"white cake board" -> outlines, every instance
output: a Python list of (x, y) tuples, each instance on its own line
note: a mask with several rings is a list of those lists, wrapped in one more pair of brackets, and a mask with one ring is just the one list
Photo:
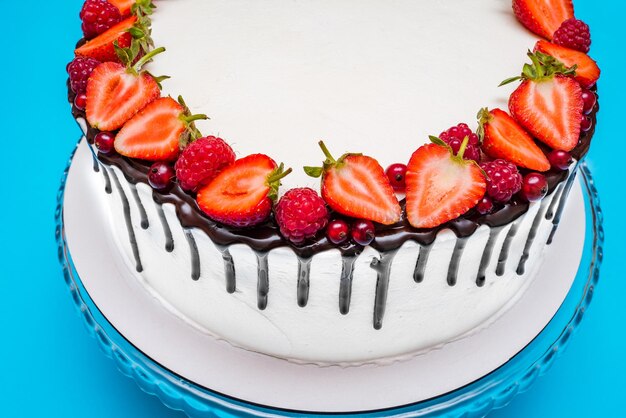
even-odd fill
[(491, 326), (464, 339), (447, 344), (442, 348), (408, 360), (384, 366), (367, 366), (347, 368), (301, 365), (235, 348), (200, 332), (172, 314), (147, 292), (123, 260), (124, 255), (117, 249), (112, 232), (102, 220), (107, 218), (105, 208), (84, 197), (92, 195), (94, 188), (103, 185), (91, 172), (92, 164), (89, 148), (83, 140), (77, 150), (67, 181), (64, 203), (64, 224), (67, 243), (76, 269), (88, 294), (106, 319), (137, 349), (166, 369), (202, 387), (244, 401), (266, 406), (300, 411), (337, 412), (369, 411), (411, 404), (447, 393), (471, 383), (490, 373), (507, 362), (537, 336), (556, 313), (574, 281), (582, 254), (585, 235), (585, 211), (582, 190), (578, 181), (573, 187), (554, 243), (546, 249), (545, 264), (522, 298)]

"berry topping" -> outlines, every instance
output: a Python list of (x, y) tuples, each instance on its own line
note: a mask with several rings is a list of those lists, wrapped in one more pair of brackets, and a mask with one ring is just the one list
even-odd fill
[(148, 15), (152, 13), (152, 11), (155, 7), (152, 2), (152, 0), (108, 0), (111, 4), (115, 6), (120, 12), (122, 16), (126, 16), (130, 15), (132, 10), (134, 5), (135, 8), (135, 13), (139, 14)]
[(366, 246), (372, 243), (376, 236), (374, 224), (368, 220), (358, 220), (353, 223), (351, 230), (351, 237), (353, 241), (357, 244), (362, 246)]
[(105, 0), (86, 0), (79, 15), (82, 21), (82, 28), (85, 39), (91, 39), (103, 33), (121, 21), (122, 17), (119, 10), (114, 6)]
[(67, 70), (69, 77), (71, 90), (77, 94), (86, 93), (88, 79), (93, 71), (101, 62), (91, 58), (81, 57), (76, 57), (73, 61), (68, 64)]
[(392, 224), (399, 221), (402, 212), (396, 196), (383, 169), (377, 161), (373, 158), (359, 154), (346, 154), (337, 160), (333, 158), (324, 143), (320, 141), (320, 146), (326, 157), (322, 167), (304, 167), (305, 172), (312, 177), (322, 177), (322, 196), (328, 205), (337, 212), (351, 217), (371, 220), (386, 225)]
[(235, 161), (235, 154), (231, 147), (222, 139), (213, 136), (209, 136), (194, 141), (183, 150), (175, 165), (178, 182), (184, 190), (195, 191), (199, 188), (207, 184), (214, 178), (227, 166), (231, 164)]
[(588, 116), (582, 115), (581, 117), (580, 128), (582, 132), (587, 132), (591, 130), (592, 126), (592, 121), (590, 117)]
[(206, 186), (200, 189), (197, 195), (197, 201), (200, 208), (207, 216), (223, 224), (242, 228), (255, 226), (268, 220), (271, 214), (272, 206), (277, 197), (281, 179), (290, 173), (291, 169), (285, 170), (283, 165), (278, 166), (270, 157), (262, 154), (255, 154), (240, 159), (224, 169), (217, 177)]
[(570, 19), (574, 17), (574, 8), (571, 0), (513, 0), (513, 10), (516, 17), (526, 28), (539, 35), (547, 39), (551, 39), (553, 35), (565, 20)]
[(499, 159), (481, 164), (481, 167), (487, 175), (487, 193), (494, 201), (504, 203), (509, 201), (513, 195), (520, 191), (522, 184), (522, 176), (515, 165), (503, 159)]
[(585, 88), (589, 88), (593, 86), (600, 77), (600, 69), (594, 60), (584, 53), (557, 45), (540, 39), (535, 46), (535, 50), (553, 57), (562, 63), (567, 67), (575, 67), (575, 73), (574, 78)]
[(326, 236), (330, 242), (336, 245), (341, 245), (345, 243), (350, 237), (350, 228), (347, 222), (343, 220), (332, 220), (328, 225), (326, 229)]
[(74, 101), (74, 105), (77, 109), (81, 111), (85, 111), (87, 104), (87, 95), (84, 93), (80, 93), (75, 96)]
[(152, 161), (172, 161), (178, 157), (181, 145), (185, 144), (191, 139), (199, 138), (200, 134), (195, 127), (194, 121), (208, 118), (204, 115), (191, 115), (184, 102), (179, 96), (179, 103), (170, 97), (156, 99), (140, 111), (127, 122), (116, 136), (115, 147), (119, 154), (129, 157)]
[(533, 63), (525, 65), (521, 76), (516, 77), (503, 81), (501, 85), (522, 79), (522, 83), (511, 95), (509, 101), (509, 110), (518, 123), (536, 138), (554, 149), (571, 150), (578, 144), (580, 129), (580, 121), (583, 105), (581, 86), (570, 76), (574, 72), (573, 68), (568, 68), (551, 56), (538, 52), (528, 54)]
[(87, 42), (75, 50), (76, 56), (81, 56), (93, 58), (101, 62), (118, 62), (120, 61), (115, 48), (115, 42), (121, 48), (130, 48), (133, 38), (129, 30), (134, 28), (137, 22), (137, 18), (133, 16), (120, 22), (103, 33)]
[(308, 239), (315, 237), (316, 234), (328, 224), (328, 211), (324, 202), (317, 192), (309, 188), (297, 188), (287, 191), (279, 201), (275, 208), (275, 218), (279, 226), (282, 235), (294, 244), (301, 244)]
[(537, 173), (528, 173), (523, 178), (522, 187), (520, 192), (520, 196), (524, 199), (530, 202), (534, 202), (543, 199), (546, 195), (548, 191), (548, 183), (544, 175)]
[(482, 215), (484, 215), (488, 214), (492, 212), (494, 206), (493, 202), (489, 196), (484, 196), (478, 203), (476, 206), (476, 210)]
[(590, 114), (593, 110), (597, 102), (597, 97), (593, 91), (587, 89), (583, 89), (582, 91), (583, 105), (583, 113), (586, 115)]
[(175, 177), (175, 172), (173, 168), (168, 163), (164, 162), (155, 162), (150, 168), (148, 175), (148, 180), (151, 187), (157, 190), (164, 190), (170, 187)]
[(404, 192), (406, 185), (405, 179), (407, 167), (406, 164), (396, 163), (391, 165), (387, 168), (385, 172), (390, 184), (395, 191), (400, 192)]
[(416, 228), (432, 228), (454, 219), (465, 213), (476, 205), (485, 194), (486, 184), (485, 177), (476, 162), (464, 159), (463, 154), (470, 138), (465, 138), (457, 155), (455, 155), (447, 144), (435, 137), (430, 137), (433, 143), (424, 145), (414, 152), (408, 165), (406, 180), (406, 210), (408, 219), (411, 225)]
[(140, 110), (160, 96), (160, 89), (156, 79), (148, 73), (141, 70), (142, 66), (155, 55), (165, 50), (163, 48), (159, 48), (146, 55), (132, 67), (126, 67), (121, 64), (110, 62), (103, 63), (94, 70), (87, 84), (87, 106), (86, 113), (87, 119), (92, 127), (102, 130), (116, 130), (120, 128)]
[(548, 155), (548, 159), (550, 163), (553, 170), (562, 171), (567, 170), (572, 163), (573, 163), (573, 159), (571, 154), (565, 151), (559, 150), (552, 150)]
[(464, 158), (468, 160), (473, 160), (479, 163), (481, 158), (480, 151), (480, 143), (478, 135), (472, 132), (466, 123), (461, 123), (456, 126), (450, 128), (446, 131), (440, 134), (439, 138), (451, 147), (452, 150), (456, 155), (459, 151), (462, 143), (465, 137), (470, 137), (464, 153)]
[(114, 150), (114, 145), (115, 137), (112, 133), (108, 132), (100, 132), (94, 136), (94, 143), (99, 152), (106, 155), (112, 153)]
[(524, 129), (519, 126), (515, 120), (504, 111), (496, 108), (490, 111), (485, 107), (478, 113), (479, 125), (479, 134), (483, 137), (482, 144), (483, 151), (492, 158), (502, 158), (510, 161), (519, 166), (539, 171), (545, 171), (549, 169), (550, 165), (545, 155)]
[(585, 22), (574, 18), (571, 18), (564, 21), (558, 29), (554, 33), (552, 40), (555, 44), (568, 48), (576, 50), (584, 53), (588, 53), (591, 45), (591, 39), (589, 27)]

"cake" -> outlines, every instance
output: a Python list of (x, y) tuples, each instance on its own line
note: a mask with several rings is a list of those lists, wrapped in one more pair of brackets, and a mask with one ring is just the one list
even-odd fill
[(418, 355), (486, 328), (519, 299), (542, 267), (544, 252), (556, 231), (580, 162), (588, 150), (595, 125), (599, 68), (587, 54), (590, 42), (588, 26), (575, 18), (570, 0), (526, 0), (461, 2), (281, 0), (191, 0), (161, 1), (87, 0), (81, 12), (85, 37), (77, 45), (75, 60), (69, 64), (69, 101), (93, 155), (91, 198), (109, 210), (108, 223), (117, 239), (120, 258), (134, 277), (175, 316), (204, 332), (240, 348), (291, 361), (327, 365), (382, 364)]

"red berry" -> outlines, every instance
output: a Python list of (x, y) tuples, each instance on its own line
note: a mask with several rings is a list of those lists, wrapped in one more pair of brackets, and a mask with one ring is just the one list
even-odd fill
[(489, 196), (484, 196), (478, 203), (476, 206), (476, 210), (482, 215), (484, 215), (492, 212), (494, 206), (493, 202)]
[(114, 145), (115, 137), (112, 133), (108, 132), (99, 132), (94, 139), (94, 143), (99, 152), (106, 155), (111, 153), (114, 149)]
[(375, 238), (375, 229), (374, 225), (371, 221), (367, 220), (356, 220), (352, 226), (351, 233), (352, 240), (357, 244), (362, 246), (366, 246), (370, 244)]
[(522, 184), (522, 177), (515, 165), (503, 159), (499, 159), (481, 164), (481, 167), (487, 175), (487, 193), (494, 201), (504, 203), (510, 200), (514, 194), (520, 191)]
[(572, 163), (573, 159), (570, 153), (565, 151), (559, 150), (552, 150), (548, 155), (548, 159), (551, 165), (552, 169), (559, 171), (567, 170)]
[(326, 230), (326, 234), (329, 241), (336, 245), (340, 245), (346, 242), (349, 237), (350, 232), (350, 228), (347, 222), (340, 220), (332, 220), (328, 225)]
[(87, 96), (85, 93), (81, 93), (76, 95), (74, 101), (74, 105), (77, 109), (81, 111), (85, 111), (87, 104)]
[(583, 113), (586, 115), (590, 114), (595, 106), (597, 101), (597, 97), (593, 91), (587, 89), (583, 89), (582, 91), (583, 105)]
[(82, 28), (85, 39), (91, 39), (104, 32), (121, 21), (122, 17), (118, 9), (105, 0), (86, 0), (79, 15), (82, 21)]
[(85, 93), (87, 88), (87, 82), (89, 77), (93, 71), (100, 63), (100, 62), (94, 59), (85, 57), (77, 57), (71, 62), (70, 62), (66, 68), (69, 76), (71, 89), (77, 94)]
[(406, 187), (406, 177), (407, 165), (399, 163), (396, 163), (391, 165), (387, 168), (386, 173), (390, 183), (394, 190), (400, 192), (404, 192)]
[(481, 158), (480, 149), (480, 144), (478, 136), (464, 123), (461, 123), (456, 126), (450, 128), (446, 131), (441, 133), (439, 138), (451, 147), (455, 155), (459, 152), (462, 143), (465, 137), (469, 137), (469, 140), (463, 158), (467, 160), (473, 160), (479, 163)]
[(532, 173), (526, 174), (523, 179), (522, 188), (520, 194), (522, 198), (530, 202), (534, 202), (543, 199), (546, 195), (548, 191), (548, 183), (544, 175), (537, 173)]
[(325, 203), (318, 193), (312, 189), (308, 188), (296, 188), (290, 190), (285, 193), (276, 206), (275, 211), (275, 218), (279, 226), (282, 235), (295, 244), (301, 244), (308, 239), (315, 237), (316, 234), (328, 224), (328, 210)]
[(235, 155), (232, 149), (223, 139), (210, 136), (195, 141), (186, 147), (181, 154), (175, 166), (178, 181), (181, 187), (186, 190), (193, 191), (197, 190), (212, 180), (226, 167), (232, 164), (235, 160)]
[(587, 132), (591, 129), (592, 125), (592, 121), (590, 117), (588, 116), (582, 115), (581, 118), (581, 131), (586, 132)]
[(552, 42), (558, 45), (585, 53), (589, 52), (591, 41), (589, 26), (584, 22), (575, 18), (571, 18), (564, 21), (558, 29), (554, 33)]
[(154, 189), (158, 190), (162, 190), (166, 189), (171, 186), (173, 180), (175, 176), (175, 172), (173, 168), (168, 164), (164, 162), (155, 162), (150, 168), (148, 175), (148, 179), (149, 183)]

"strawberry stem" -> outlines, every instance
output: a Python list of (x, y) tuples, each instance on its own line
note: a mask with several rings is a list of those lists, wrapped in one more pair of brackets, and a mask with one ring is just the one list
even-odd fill
[(336, 161), (326, 146), (323, 141), (319, 141), (318, 144), (322, 150), (327, 159), (329, 164), (327, 165), (331, 165), (336, 163)]
[(281, 163), (281, 164), (277, 170), (276, 170), (268, 177), (267, 182), (271, 184), (279, 181), (284, 178), (288, 175), (293, 171), (292, 168), (287, 168), (289, 169), (284, 170), (284, 164)]
[(200, 120), (205, 120), (209, 119), (207, 115), (203, 114), (198, 114), (194, 115), (186, 116), (182, 117), (182, 120), (187, 123), (190, 124), (195, 121)]
[(137, 72), (139, 72), (144, 65), (153, 58), (157, 55), (164, 52), (166, 50), (164, 47), (160, 47), (151, 51), (142, 57), (132, 68)]
[(457, 158), (458, 157), (462, 159), (466, 150), (467, 146), (469, 142), (469, 136), (465, 136), (465, 137), (461, 145), (457, 154)]

